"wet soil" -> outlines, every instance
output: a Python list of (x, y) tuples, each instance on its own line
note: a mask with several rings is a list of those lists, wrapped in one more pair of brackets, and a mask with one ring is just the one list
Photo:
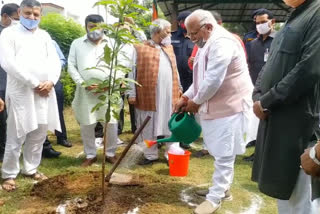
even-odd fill
[[(172, 184), (168, 184), (154, 177), (140, 176), (133, 176), (133, 180), (134, 186), (106, 185), (105, 190), (105, 203), (102, 203), (101, 184), (101, 177), (100, 172), (89, 172), (85, 174), (72, 174), (61, 175), (51, 178), (46, 181), (35, 184), (31, 192), (31, 196), (26, 199), (18, 213), (33, 213), (50, 214), (56, 213), (58, 205), (63, 205), (66, 214), (95, 214), (99, 213), (114, 214), (118, 214), (127, 213), (139, 207), (139, 214), (149, 213), (153, 209), (152, 213), (168, 213), (159, 207), (172, 209), (168, 202), (181, 205), (179, 194), (181, 188), (181, 184)], [(175, 187), (170, 188), (171, 185)], [(168, 198), (169, 196), (173, 198)]]

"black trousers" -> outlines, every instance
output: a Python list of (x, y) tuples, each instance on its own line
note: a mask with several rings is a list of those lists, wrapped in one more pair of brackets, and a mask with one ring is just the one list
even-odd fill
[(59, 115), (61, 130), (63, 132), (55, 131), (55, 135), (56, 135), (58, 141), (61, 140), (65, 140), (67, 139), (67, 135), (66, 128), (65, 124), (63, 111), (64, 107), (64, 96), (63, 85), (59, 80), (56, 84), (54, 88), (56, 93), (58, 107)]
[[(6, 135), (7, 123), (6, 125), (7, 113), (5, 108), (1, 113), (0, 111), (0, 155), (3, 155), (5, 150), (6, 140)], [(5, 91), (0, 91), (0, 96), (3, 101), (5, 101)]]

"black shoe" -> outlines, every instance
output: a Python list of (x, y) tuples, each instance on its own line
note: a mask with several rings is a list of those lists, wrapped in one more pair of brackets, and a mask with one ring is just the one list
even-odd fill
[(154, 160), (150, 160), (145, 158), (138, 162), (138, 165), (150, 165), (154, 163), (152, 162), (157, 162), (158, 160), (159, 159)]
[(182, 143), (181, 141), (179, 144), (181, 148), (185, 149), (189, 149), (192, 147), (190, 145)]
[(200, 158), (209, 154), (210, 153), (206, 150), (202, 149), (203, 150), (197, 151), (194, 155), (194, 157), (199, 158)]
[(246, 148), (253, 147), (255, 146), (256, 142), (256, 140), (252, 140), (254, 141), (250, 141), (246, 146)]
[(63, 146), (66, 147), (72, 147), (72, 145), (68, 140), (64, 139), (62, 140), (58, 140), (57, 142), (58, 144)]
[(162, 149), (160, 148), (165, 144), (161, 142), (159, 143), (157, 143), (157, 145), (158, 149)]
[(42, 152), (42, 157), (47, 158), (56, 158), (60, 156), (61, 154), (61, 152), (56, 151), (52, 148), (48, 149), (44, 149)]
[(243, 160), (249, 162), (253, 162), (254, 160), (254, 153), (251, 155), (243, 158)]

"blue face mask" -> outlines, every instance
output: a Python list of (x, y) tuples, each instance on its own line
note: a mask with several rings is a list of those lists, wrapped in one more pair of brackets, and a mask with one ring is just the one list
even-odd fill
[(20, 19), (20, 23), (26, 28), (30, 30), (33, 29), (37, 28), (39, 24), (40, 20), (33, 20), (24, 18), (21, 14)]

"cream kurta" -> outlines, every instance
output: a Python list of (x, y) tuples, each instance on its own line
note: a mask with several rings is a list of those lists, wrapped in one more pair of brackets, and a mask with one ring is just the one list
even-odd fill
[[(70, 51), (68, 59), (68, 71), (72, 78), (76, 84), (76, 90), (74, 98), (72, 105), (77, 121), (82, 125), (90, 125), (95, 123), (101, 120), (105, 121), (105, 114), (107, 109), (107, 105), (101, 107), (98, 111), (92, 112), (91, 111), (96, 104), (100, 102), (98, 98), (100, 94), (99, 95), (95, 95), (91, 92), (85, 89), (81, 84), (93, 78), (104, 80), (110, 75), (110, 70), (98, 66), (107, 65), (99, 59), (103, 57), (105, 45), (113, 43), (105, 37), (104, 37), (102, 41), (97, 45), (91, 42), (85, 34), (84, 36), (73, 41), (71, 45)], [(132, 51), (132, 47), (128, 45), (121, 49), (127, 54), (127, 58), (123, 57), (119, 53), (118, 63), (124, 66), (130, 67), (132, 63), (126, 59), (131, 59)], [(117, 71), (117, 78), (118, 78), (124, 75)], [(116, 122), (116, 120), (111, 116), (111, 122)], [(99, 69), (87, 69), (93, 67), (99, 67)], [(121, 100), (118, 105), (122, 105)]]
[(72, 78), (76, 84), (76, 89), (72, 105), (77, 121), (82, 125), (88, 125), (96, 123), (99, 120), (104, 120), (107, 106), (103, 106), (97, 111), (91, 113), (92, 108), (99, 102), (98, 97), (100, 95), (95, 95), (91, 92), (85, 89), (81, 84), (88, 80), (92, 78), (96, 78), (102, 80), (106, 79), (109, 75), (109, 71), (107, 69), (103, 71), (96, 69), (91, 69), (87, 70), (88, 68), (95, 67), (98, 65), (101, 56), (103, 56), (105, 44), (106, 45), (108, 40), (104, 39), (97, 45), (88, 40), (87, 35), (84, 36), (73, 41), (71, 45), (70, 51), (68, 59), (68, 71)]
[(14, 26), (4, 29), (1, 35), (0, 40), (1, 66), (8, 74), (7, 79), (6, 102), (8, 108), (13, 114), (18, 137), (23, 136), (38, 128), (38, 124), (48, 124), (48, 129), (53, 132), (55, 130), (60, 131), (60, 125), (55, 90), (52, 89), (48, 97), (41, 97), (33, 91), (41, 82), (49, 80), (55, 84), (60, 76), (61, 67), (59, 58), (48, 33), (38, 28), (35, 32), (28, 31), (20, 24)]

